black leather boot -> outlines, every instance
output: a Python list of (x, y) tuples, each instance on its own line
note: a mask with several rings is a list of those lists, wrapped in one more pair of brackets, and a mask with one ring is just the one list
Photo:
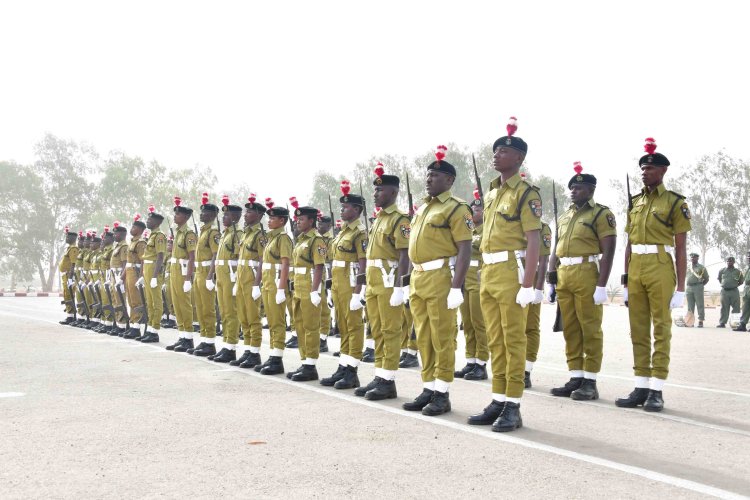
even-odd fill
[(386, 380), (381, 378), (380, 382), (376, 386), (365, 393), (365, 399), (373, 401), (396, 398), (397, 396), (397, 392), (394, 380)]
[(360, 382), (358, 376), (358, 367), (347, 366), (345, 370), (343, 378), (338, 381), (334, 384), (334, 389), (343, 389), (360, 388)]
[(286, 348), (298, 348), (298, 339), (296, 335), (294, 335), (285, 343)]
[(268, 360), (268, 364), (260, 370), (260, 373), (264, 375), (273, 375), (280, 374), (284, 373), (284, 367), (283, 362), (281, 357), (275, 356), (271, 356)]
[(464, 375), (464, 380), (473, 380), (471, 381), (485, 380), (488, 378), (486, 369), (486, 365), (481, 365), (483, 364), (476, 363), (474, 367), (471, 371)]
[(171, 351), (172, 351), (178, 346), (182, 345), (185, 339), (183, 338), (178, 338), (176, 342), (174, 344), (166, 346), (165, 349)]
[(327, 339), (320, 339), (319, 350), (320, 353), (323, 353), (328, 352), (328, 348)]
[(302, 382), (313, 381), (318, 380), (319, 376), (315, 365), (302, 365), (301, 370), (294, 374), (291, 379), (293, 381)]
[(496, 432), (507, 432), (515, 430), (523, 426), (520, 410), (520, 404), (510, 402), (506, 402), (501, 414), (492, 426), (492, 430)]
[(201, 357), (207, 357), (212, 355), (216, 355), (216, 351), (215, 344), (211, 343), (212, 344), (204, 343), (203, 342), (202, 347), (194, 349), (193, 355)]
[(616, 406), (626, 408), (634, 408), (643, 405), (646, 401), (649, 395), (649, 388), (635, 388), (627, 397), (623, 398), (618, 398), (615, 402)]
[(403, 360), (399, 364), (399, 368), (406, 368), (419, 367), (418, 357), (414, 354), (406, 353)]
[(380, 382), (383, 379), (377, 375), (372, 381), (365, 386), (361, 386), (354, 391), (355, 396), (364, 397), (367, 392), (372, 389), (376, 387)]
[(363, 353), (361, 360), (362, 362), (369, 363), (374, 363), (375, 359), (375, 352), (373, 348), (371, 348), (367, 347)]
[(239, 365), (240, 368), (249, 369), (261, 365), (261, 358), (260, 353), (250, 353), (247, 359)]
[(467, 419), (467, 423), (471, 425), (491, 425), (499, 417), (503, 410), (506, 402), (499, 402), (494, 400), (480, 413), (472, 415)]
[(229, 362), (230, 366), (237, 366), (241, 365), (244, 361), (246, 361), (250, 354), (249, 348), (248, 350), (247, 348), (243, 353), (243, 355), (239, 358)]
[(596, 400), (600, 397), (597, 389), (596, 380), (593, 380), (584, 378), (584, 379), (580, 387), (571, 393), (570, 398), (574, 400), (582, 401), (591, 400)]
[(193, 355), (195, 351), (201, 349), (206, 346), (206, 343), (204, 342), (200, 342), (197, 347), (191, 347), (186, 350), (187, 354)]
[(662, 411), (664, 406), (664, 402), (662, 392), (663, 391), (649, 390), (647, 398), (643, 406), (643, 410), (650, 412), (658, 412)]
[(403, 409), (409, 411), (421, 411), (429, 404), (433, 397), (434, 391), (423, 387), (423, 391), (412, 401), (403, 403), (402, 406)]
[(233, 349), (223, 348), (220, 353), (213, 357), (212, 361), (219, 363), (227, 363), (236, 360), (236, 350)]
[(437, 416), (451, 411), (451, 406), (449, 398), (449, 393), (447, 392), (434, 391), (432, 399), (422, 410), (422, 414), (426, 416)]
[(555, 396), (562, 397), (570, 397), (571, 393), (576, 390), (579, 389), (584, 380), (583, 377), (573, 377), (563, 386), (554, 388), (550, 390), (550, 393)]
[(525, 371), (524, 374), (524, 388), (527, 389), (532, 387), (532, 385), (530, 377), (530, 373), (529, 371)]
[(347, 367), (339, 364), (335, 372), (329, 377), (320, 380), (320, 384), (324, 386), (331, 387), (335, 385), (335, 383), (344, 378), (346, 371)]
[(456, 370), (454, 373), (454, 377), (457, 378), (464, 378), (465, 375), (473, 370), (476, 365), (476, 363), (468, 363), (460, 370)]
[(182, 344), (179, 345), (174, 348), (174, 352), (186, 352), (190, 353), (191, 350), (194, 350), (194, 346), (193, 341), (192, 339), (181, 339), (183, 340)]

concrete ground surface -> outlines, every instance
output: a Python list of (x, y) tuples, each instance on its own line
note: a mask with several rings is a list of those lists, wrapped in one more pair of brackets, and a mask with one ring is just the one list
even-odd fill
[[(626, 307), (606, 306), (604, 366), (598, 382), (601, 399), (591, 403), (551, 397), (549, 389), (568, 380), (562, 334), (550, 332), (555, 308), (543, 305), (540, 355), (532, 375), (534, 387), (526, 392), (522, 401), (523, 429), (505, 435), (465, 424), (468, 415), (480, 411), (492, 400), (489, 382), (455, 381), (450, 390), (453, 412), (435, 419), (401, 410), (401, 404), (422, 392), (419, 369), (398, 370), (398, 399), (373, 403), (314, 382), (298, 383), (163, 350), (178, 337), (176, 330), (161, 330), (161, 343), (147, 345), (56, 324), (63, 317), (59, 298), (1, 298), (2, 352), (0, 359), (0, 497), (5, 498), (368, 498), (449, 498), (497, 495), (526, 498), (696, 498), (703, 497), (742, 498), (750, 493), (750, 334), (716, 329), (718, 310), (709, 310), (705, 329), (673, 328), (671, 372), (664, 394), (666, 409), (658, 414), (615, 408), (614, 399), (632, 390), (632, 360)], [(322, 378), (335, 370), (338, 358), (323, 353), (318, 366)], [(300, 365), (297, 350), (287, 350), (283, 361), (288, 371)], [(364, 384), (373, 377), (373, 365), (362, 364), (359, 377)], [(464, 366), (463, 339), (460, 331), (456, 365)], [(267, 334), (264, 330), (263, 360), (268, 355)], [(337, 349), (339, 339), (328, 339), (331, 352)]]

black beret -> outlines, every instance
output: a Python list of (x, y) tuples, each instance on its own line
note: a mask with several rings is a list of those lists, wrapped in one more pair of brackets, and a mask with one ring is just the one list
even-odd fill
[(578, 173), (570, 179), (568, 185), (569, 190), (573, 184), (581, 184), (590, 185), (596, 187), (597, 181), (596, 177), (590, 174), (582, 173)]
[(511, 136), (505, 136), (496, 140), (493, 144), (492, 151), (496, 151), (500, 147), (506, 147), (517, 150), (521, 152), (525, 155), (527, 152), (528, 147), (524, 140), (519, 137)]
[(190, 207), (179, 206), (175, 206), (174, 208), (174, 212), (177, 213), (183, 213), (189, 216), (193, 214), (193, 209), (189, 208)]
[(360, 206), (364, 206), (364, 199), (362, 196), (354, 194), (349, 194), (339, 198), (340, 203), (347, 203)]
[(119, 226), (113, 228), (113, 232), (127, 232), (127, 228), (123, 226), (119, 225)]
[(209, 203), (208, 203), (201, 205), (201, 211), (211, 212), (215, 212), (217, 213), (220, 211), (217, 205)]
[(438, 171), (451, 175), (455, 177), (456, 175), (456, 170), (454, 166), (449, 163), (445, 160), (440, 161), (435, 161), (431, 163), (427, 166), (427, 170), (431, 170)]
[(261, 214), (265, 214), (267, 210), (265, 206), (257, 202), (251, 203), (250, 204), (249, 202), (244, 205), (247, 210), (253, 210)]
[(373, 186), (392, 186), (399, 187), (400, 181), (399, 177), (392, 175), (385, 174), (375, 178), (373, 182)]
[(222, 212), (230, 212), (234, 213), (239, 212), (241, 213), (243, 211), (242, 207), (235, 205), (226, 205), (222, 207)]
[(97, 236), (94, 237), (93, 236), (91, 241), (94, 243), (100, 243), (102, 239)]
[(304, 215), (312, 217), (317, 219), (318, 210), (316, 208), (308, 206), (303, 206), (295, 209), (295, 216), (299, 216)]
[(164, 217), (164, 216), (155, 212), (150, 212), (148, 217), (151, 218), (159, 219), (159, 220), (163, 221)]
[(325, 216), (324, 214), (319, 220), (320, 222), (327, 223), (332, 223), (332, 218), (329, 216)]
[(670, 165), (670, 163), (666, 156), (660, 153), (654, 152), (655, 153), (645, 155), (640, 158), (639, 162), (639, 166), (649, 165), (654, 166), (666, 167)]
[(284, 207), (275, 206), (267, 210), (267, 215), (271, 216), (286, 217), (288, 218), (290, 214), (288, 209)]
[(146, 228), (146, 224), (143, 221), (139, 220), (133, 222), (133, 226), (135, 226), (140, 227), (144, 229)]

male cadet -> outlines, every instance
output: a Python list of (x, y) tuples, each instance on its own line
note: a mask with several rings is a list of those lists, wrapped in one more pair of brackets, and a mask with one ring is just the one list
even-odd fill
[[(666, 156), (655, 152), (656, 144), (652, 138), (647, 138), (645, 148), (646, 153), (639, 161), (644, 187), (641, 193), (632, 198), (632, 208), (629, 208), (625, 231), (629, 235), (625, 255), (625, 272), (622, 281), (625, 286), (625, 298), (629, 303), (629, 315), (634, 361), (635, 389), (626, 397), (616, 399), (616, 406), (631, 408), (642, 405), (645, 411), (662, 411), (664, 403), (662, 393), (663, 386), (668, 374), (672, 319), (670, 309), (679, 308), (683, 305), (686, 273), (686, 235), (691, 228), (689, 208), (683, 196), (666, 189), (662, 181), (670, 163)], [(653, 352), (651, 329), (653, 320)], [(671, 253), (674, 249), (674, 259)]]
[(108, 335), (117, 336), (121, 336), (126, 333), (125, 310), (127, 306), (121, 299), (121, 292), (123, 299), (125, 291), (122, 279), (123, 272), (127, 261), (128, 246), (126, 240), (127, 232), (127, 228), (121, 226), (119, 221), (114, 221), (113, 228), (114, 244), (109, 264), (110, 274), (110, 288), (115, 309), (120, 308), (124, 309), (116, 313), (113, 326)]
[(267, 236), (268, 241), (263, 251), (262, 276), (262, 299), (268, 323), (270, 339), (270, 356), (263, 364), (255, 366), (254, 370), (265, 375), (274, 375), (284, 373), (283, 356), (285, 345), (285, 304), (289, 279), (290, 264), (292, 256), (293, 245), (291, 237), (284, 231), (289, 218), (289, 210), (283, 207), (275, 207), (273, 202), (270, 198), (266, 198), (265, 203), (267, 210), (269, 232)]
[(164, 219), (163, 215), (156, 213), (154, 206), (150, 205), (148, 209), (149, 213), (146, 224), (150, 232), (143, 257), (143, 273), (141, 277), (148, 314), (148, 321), (144, 335), (135, 339), (144, 343), (152, 343), (159, 342), (159, 336), (160, 322), (163, 310), (163, 303), (161, 295), (161, 287), (163, 283), (163, 275), (162, 270), (166, 248), (167, 236), (159, 229)]
[(70, 231), (68, 226), (65, 226), (64, 232), (67, 246), (60, 262), (59, 267), (61, 288), (63, 289), (63, 295), (65, 306), (66, 319), (58, 322), (63, 325), (67, 325), (73, 322), (75, 315), (74, 298), (71, 292), (75, 282), (75, 265), (79, 253), (79, 249), (76, 245), (76, 233)]
[(74, 272), (74, 292), (76, 296), (76, 302), (78, 314), (79, 316), (77, 321), (70, 324), (72, 326), (84, 328), (86, 324), (85, 309), (83, 304), (84, 300), (80, 287), (83, 280), (83, 268), (84, 258), (86, 250), (85, 245), (86, 240), (83, 231), (79, 231), (77, 243), (78, 254), (75, 260)]
[(427, 196), (414, 217), (409, 243), (408, 255), (413, 265), (410, 282), (409, 300), (417, 336), (417, 341), (422, 362), (422, 373), (423, 391), (411, 402), (403, 403), (403, 408), (408, 411), (420, 411), (427, 416), (437, 416), (451, 411), (449, 396), (449, 387), (454, 378), (455, 360), (455, 340), (457, 333), (457, 309), (464, 301), (462, 289), (471, 258), (472, 232), (474, 228), (471, 209), (465, 202), (453, 196), (451, 191), (456, 175), (455, 167), (445, 160), (447, 147), (440, 145), (435, 154), (436, 160), (427, 166), (426, 185)]
[(169, 277), (171, 285), (170, 290), (172, 302), (174, 309), (179, 337), (173, 345), (166, 347), (169, 351), (193, 339), (193, 327), (192, 284), (195, 267), (195, 256), (197, 244), (197, 234), (189, 228), (187, 223), (193, 213), (193, 209), (183, 206), (181, 198), (175, 195), (174, 200), (174, 222), (177, 227), (175, 231), (171, 258), (169, 260)]
[[(101, 239), (96, 236), (96, 231), (91, 231), (90, 238), (87, 237), (89, 249), (84, 262), (85, 286), (84, 290), (90, 309), (93, 304), (98, 303), (97, 297), (95, 297), (92, 291), (92, 286), (95, 286), (98, 276), (97, 260), (100, 253)], [(95, 331), (101, 326), (101, 315), (99, 311), (91, 311), (91, 320), (88, 328)]]
[(294, 208), (299, 233), (293, 251), (292, 257), (294, 273), (293, 305), (295, 328), (298, 334), (298, 347), (302, 364), (297, 370), (287, 373), (287, 377), (294, 381), (307, 381), (318, 380), (316, 363), (319, 356), (320, 340), (320, 307), (322, 300), (321, 291), (325, 273), (326, 243), (317, 232), (316, 225), (318, 209), (307, 206)]
[(236, 347), (239, 337), (239, 323), (235, 297), (239, 248), (243, 233), (237, 227), (237, 223), (242, 215), (243, 210), (241, 206), (229, 204), (229, 197), (225, 194), (222, 198), (223, 225), (225, 229), (221, 238), (215, 263), (216, 271), (216, 286), (223, 333), (223, 348), (215, 354), (209, 351), (216, 348), (212, 343), (208, 349), (196, 350), (194, 354), (200, 356), (207, 356), (216, 362), (225, 363), (236, 360)]
[(474, 199), (471, 203), (472, 219), (474, 226), (472, 233), (471, 258), (464, 285), (464, 301), (460, 307), (466, 345), (465, 344), (466, 365), (460, 370), (455, 371), (454, 376), (468, 380), (487, 380), (486, 364), (489, 358), (489, 354), (485, 324), (481, 309), (480, 300), (479, 274), (481, 269), (481, 253), (480, 248), (482, 239), (483, 211), (483, 205), (479, 191), (474, 189)]
[(506, 128), (508, 135), (497, 139), (493, 145), (493, 166), (500, 176), (491, 183), (491, 190), (485, 197), (485, 211), (489, 214), (484, 223), (481, 248), (483, 264), (480, 279), (480, 301), (486, 326), (492, 362), (492, 402), (481, 413), (470, 416), (467, 422), (472, 425), (492, 425), (493, 431), (504, 432), (514, 430), (522, 426), (520, 403), (524, 388), (527, 312), (525, 308), (535, 299), (534, 278), (538, 266), (542, 208), (539, 192), (519, 175), (519, 170), (525, 158), (528, 146), (522, 139), (514, 136), (517, 126), (512, 116)]
[(364, 225), (360, 219), (364, 209), (364, 201), (361, 195), (350, 194), (351, 187), (349, 181), (344, 180), (341, 184), (342, 197), (340, 197), (342, 225), (341, 229), (329, 245), (332, 270), (331, 275), (332, 282), (331, 291), (335, 316), (341, 339), (340, 359), (337, 369), (331, 376), (320, 380), (321, 385), (332, 386), (337, 389), (359, 388), (358, 367), (362, 353), (364, 340), (364, 330), (362, 312), (363, 305), (360, 299), (362, 284), (357, 282), (357, 276), (366, 269), (366, 260), (367, 236)]
[(742, 296), (742, 310), (740, 322), (734, 331), (747, 331), (747, 324), (750, 317), (750, 252), (748, 252), (746, 256), (746, 264), (748, 264), (748, 270), (744, 274), (744, 284)]
[(558, 303), (561, 311), (570, 380), (564, 386), (551, 389), (552, 395), (579, 400), (598, 400), (596, 379), (601, 367), (603, 353), (602, 306), (607, 300), (606, 285), (609, 278), (616, 245), (616, 225), (615, 218), (610, 209), (593, 201), (597, 181), (594, 175), (582, 173), (580, 162), (575, 162), (575, 174), (568, 183), (572, 203), (557, 221), (557, 244), (554, 255), (550, 259), (549, 280), (552, 286), (556, 286)]
[[(329, 292), (324, 285), (321, 289), (321, 296), (322, 300), (321, 305), (320, 342), (320, 352), (328, 352), (327, 338), (332, 329), (331, 318), (331, 309), (329, 306)], [(331, 269), (330, 244), (333, 239), (332, 224), (332, 220), (330, 216), (324, 216), (319, 211), (318, 224), (318, 232), (326, 244), (327, 250), (326, 256), (325, 271), (323, 281), (331, 277)]]
[[(165, 309), (162, 316), (161, 325), (162, 328), (177, 328), (176, 317), (174, 313), (175, 309), (172, 299), (172, 288), (170, 266), (174, 248), (174, 236), (172, 233), (167, 240), (167, 250), (165, 254), (165, 263), (167, 263), (164, 267), (164, 284), (162, 288), (163, 292), (164, 304)], [(171, 346), (167, 346), (168, 350), (172, 350)]]
[(716, 328), (724, 328), (729, 318), (730, 308), (733, 314), (740, 312), (740, 300), (738, 288), (743, 282), (743, 275), (741, 271), (734, 267), (735, 261), (735, 257), (731, 256), (726, 258), (726, 267), (719, 270), (718, 279), (722, 287), (721, 296), (721, 306), (720, 321)]
[(130, 331), (122, 336), (125, 339), (134, 339), (140, 336), (139, 327), (135, 325), (142, 322), (142, 308), (146, 306), (143, 304), (137, 288), (137, 283), (142, 275), (142, 265), (146, 247), (146, 241), (141, 238), (146, 227), (145, 223), (141, 219), (141, 215), (136, 213), (132, 226), (130, 230), (131, 240), (128, 246), (127, 257), (127, 261), (120, 279), (125, 283), (126, 292), (129, 309), (130, 325)]
[[(524, 389), (532, 387), (530, 376), (537, 358), (540, 344), (540, 336), (541, 304), (544, 298), (544, 284), (547, 271), (549, 256), (551, 252), (552, 239), (550, 226), (542, 221), (542, 228), (540, 232), (539, 260), (534, 281), (534, 288), (535, 298), (528, 307), (526, 329), (525, 333), (527, 338), (526, 357), (524, 379)], [(526, 176), (521, 174), (522, 178)]]
[(686, 290), (687, 308), (689, 313), (693, 314), (697, 307), (698, 317), (698, 328), (703, 328), (703, 323), (705, 319), (704, 298), (704, 287), (709, 281), (709, 275), (707, 269), (699, 263), (699, 254), (694, 252), (690, 254), (691, 261), (688, 269), (686, 283)]
[(113, 250), (114, 236), (107, 224), (102, 235), (101, 251), (97, 263), (99, 272), (97, 283), (97, 288), (100, 302), (101, 300), (103, 326), (97, 332), (109, 334), (113, 326), (115, 319), (111, 309), (112, 305), (109, 297), (106, 292), (105, 287), (110, 279), (110, 263)]
[(262, 338), (261, 311), (261, 292), (260, 288), (262, 273), (262, 253), (267, 241), (261, 221), (267, 209), (261, 204), (256, 202), (256, 195), (251, 193), (245, 206), (243, 238), (240, 245), (236, 288), (237, 307), (240, 323), (243, 331), (245, 350), (240, 358), (230, 362), (230, 365), (248, 369), (261, 364), (260, 349)]
[(404, 301), (408, 291), (408, 285), (402, 286), (401, 277), (407, 274), (409, 265), (408, 248), (411, 225), (407, 215), (399, 210), (395, 204), (399, 189), (399, 177), (385, 174), (383, 163), (379, 163), (375, 170), (374, 188), (374, 205), (380, 208), (370, 230), (366, 256), (366, 287), (365, 291), (367, 314), (375, 347), (375, 377), (368, 385), (355, 389), (355, 396), (363, 396), (370, 400), (379, 400), (397, 397), (395, 378), (399, 363)]
[(214, 277), (215, 271), (215, 262), (221, 236), (219, 229), (214, 223), (219, 212), (218, 206), (209, 202), (208, 193), (203, 193), (200, 216), (201, 227), (196, 248), (196, 268), (193, 292), (193, 298), (195, 302), (195, 309), (200, 331), (200, 343), (195, 347), (192, 339), (184, 340), (183, 345), (174, 347), (175, 352), (186, 352), (193, 355), (197, 351), (204, 352), (204, 347), (208, 351), (208, 355), (215, 352), (216, 320), (216, 297)]

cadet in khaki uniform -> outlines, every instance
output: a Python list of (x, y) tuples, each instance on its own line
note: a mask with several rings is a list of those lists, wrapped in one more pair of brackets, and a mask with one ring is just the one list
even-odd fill
[(122, 278), (127, 259), (128, 246), (126, 240), (127, 232), (127, 228), (121, 226), (119, 221), (115, 221), (113, 225), (114, 245), (110, 259), (110, 288), (115, 309), (122, 308), (115, 314), (114, 323), (109, 335), (118, 336), (122, 336), (127, 333), (126, 328), (127, 324), (125, 318), (126, 305), (121, 298), (120, 293), (124, 296), (125, 290)]
[(140, 294), (137, 288), (137, 284), (141, 277), (143, 272), (142, 266), (146, 247), (146, 241), (141, 238), (146, 227), (145, 223), (141, 219), (140, 214), (136, 214), (132, 226), (130, 230), (131, 240), (128, 246), (127, 257), (127, 261), (121, 279), (125, 284), (129, 309), (130, 325), (130, 331), (122, 337), (126, 339), (134, 339), (140, 336), (139, 328), (136, 324), (142, 323), (142, 310), (145, 306), (142, 302)]
[(343, 196), (339, 198), (343, 223), (340, 231), (333, 239), (328, 247), (330, 252), (332, 281), (331, 292), (336, 320), (341, 340), (340, 358), (338, 368), (331, 376), (321, 380), (321, 385), (332, 386), (337, 389), (359, 388), (358, 367), (362, 354), (364, 339), (364, 329), (362, 313), (363, 304), (360, 298), (363, 284), (357, 282), (357, 275), (362, 274), (366, 267), (366, 259), (367, 237), (364, 225), (360, 218), (364, 209), (364, 201), (361, 196), (350, 194), (350, 183), (342, 180), (341, 189)]
[(239, 337), (239, 322), (236, 303), (236, 287), (238, 258), (242, 232), (238, 229), (237, 224), (243, 212), (242, 207), (229, 204), (229, 198), (224, 194), (222, 201), (224, 231), (221, 238), (215, 263), (216, 271), (216, 287), (222, 326), (223, 338), (223, 345), (221, 350), (214, 355), (206, 349), (194, 351), (194, 355), (206, 355), (215, 362), (226, 363), (236, 360), (236, 347)]
[(221, 237), (221, 233), (215, 224), (219, 211), (218, 206), (209, 202), (208, 193), (203, 193), (200, 216), (201, 227), (196, 248), (196, 269), (193, 290), (194, 307), (200, 333), (200, 343), (195, 347), (192, 339), (184, 341), (182, 346), (175, 347), (175, 352), (186, 352), (190, 354), (206, 349), (209, 354), (215, 353), (216, 322), (216, 295), (214, 278), (215, 272), (215, 261)]
[(697, 307), (698, 322), (697, 328), (702, 328), (705, 319), (704, 296), (704, 287), (709, 281), (709, 275), (707, 269), (699, 263), (699, 255), (696, 253), (690, 253), (691, 261), (690, 266), (687, 271), (686, 288), (687, 309), (692, 315)]
[(83, 304), (84, 298), (81, 290), (81, 286), (83, 282), (83, 268), (85, 255), (87, 251), (85, 247), (86, 239), (83, 231), (79, 231), (78, 236), (77, 247), (79, 251), (75, 261), (74, 274), (74, 278), (76, 282), (74, 285), (74, 291), (76, 298), (77, 309), (79, 317), (77, 321), (70, 324), (73, 326), (83, 328), (86, 326), (87, 322), (85, 314), (85, 309)]
[(59, 265), (60, 280), (65, 306), (66, 319), (61, 321), (60, 324), (67, 325), (72, 323), (75, 319), (75, 313), (74, 298), (70, 291), (75, 285), (75, 267), (80, 251), (76, 244), (76, 232), (70, 232), (67, 226), (65, 228), (65, 240), (67, 245)]
[(293, 305), (295, 328), (298, 334), (298, 347), (302, 364), (297, 370), (287, 373), (287, 377), (294, 381), (306, 381), (319, 380), (316, 365), (319, 355), (320, 339), (319, 335), (321, 314), (320, 307), (322, 300), (321, 294), (326, 256), (326, 243), (318, 233), (316, 227), (318, 211), (314, 207), (304, 206), (294, 209), (297, 220), (297, 228), (299, 232), (292, 255), (294, 273)]
[(245, 206), (243, 238), (240, 245), (237, 279), (237, 309), (244, 337), (245, 350), (241, 358), (230, 362), (231, 365), (249, 369), (261, 364), (260, 349), (262, 338), (261, 314), (260, 310), (261, 302), (262, 253), (267, 242), (266, 235), (261, 222), (267, 209), (261, 204), (256, 202), (256, 196), (251, 194)]
[[(170, 267), (174, 246), (174, 236), (172, 233), (167, 240), (167, 250), (165, 254), (164, 279), (163, 292), (165, 309), (162, 316), (161, 325), (162, 328), (177, 328), (176, 319), (172, 297), (172, 288)], [(172, 346), (167, 346), (167, 350), (172, 350)]]
[[(744, 285), (742, 295), (742, 308), (740, 322), (738, 326), (733, 331), (747, 331), (747, 324), (750, 317), (750, 266), (744, 274)], [(746, 264), (750, 265), (750, 252), (747, 253), (746, 260)]]
[(465, 348), (466, 364), (462, 369), (455, 372), (453, 376), (470, 380), (487, 380), (486, 364), (489, 358), (489, 354), (485, 324), (481, 309), (480, 298), (479, 274), (481, 270), (481, 253), (480, 249), (483, 229), (483, 206), (478, 190), (475, 190), (471, 205), (474, 228), (472, 232), (471, 258), (464, 285), (464, 301), (460, 307), (466, 344)]
[(148, 314), (148, 322), (144, 335), (135, 339), (141, 342), (148, 343), (154, 343), (159, 341), (160, 322), (163, 311), (163, 303), (161, 295), (161, 288), (163, 284), (163, 276), (162, 269), (164, 265), (164, 256), (166, 252), (167, 237), (159, 228), (165, 218), (156, 212), (152, 204), (149, 208), (149, 214), (146, 225), (150, 232), (143, 257), (143, 270), (142, 281)]
[(109, 226), (105, 226), (102, 236), (101, 251), (97, 262), (98, 270), (97, 288), (102, 307), (102, 327), (97, 331), (100, 333), (109, 333), (114, 325), (114, 316), (111, 310), (112, 303), (105, 287), (109, 283), (110, 277), (110, 262), (113, 249), (114, 235), (110, 230)]
[(411, 226), (408, 216), (395, 206), (399, 188), (399, 178), (385, 173), (383, 166), (379, 163), (375, 170), (376, 177), (374, 181), (374, 202), (376, 207), (380, 209), (371, 227), (367, 249), (366, 288), (365, 292), (367, 315), (375, 347), (375, 377), (370, 383), (355, 390), (355, 395), (372, 400), (379, 400), (397, 397), (395, 378), (399, 363), (404, 301), (408, 291), (408, 285), (402, 286), (401, 277), (408, 273), (408, 245)]
[(275, 207), (272, 199), (266, 198), (265, 203), (267, 208), (268, 224), (269, 231), (267, 235), (268, 242), (263, 252), (262, 277), (262, 299), (267, 319), (270, 336), (270, 356), (263, 364), (255, 366), (254, 370), (265, 375), (274, 375), (284, 373), (283, 356), (285, 345), (285, 313), (289, 275), (293, 246), (291, 238), (285, 231), (285, 227), (289, 219), (289, 211), (282, 207)]
[[(191, 208), (182, 206), (182, 201), (180, 197), (174, 197), (174, 221), (176, 228), (172, 251), (169, 263), (170, 293), (175, 315), (179, 337), (169, 350), (174, 350), (178, 346), (184, 346), (186, 342), (193, 340), (193, 328), (192, 324), (193, 314), (192, 296), (193, 278), (195, 270), (195, 265), (197, 242), (197, 234), (189, 228), (187, 223), (193, 212)], [(192, 341), (187, 344), (192, 346)]]
[(402, 404), (405, 410), (418, 411), (427, 416), (436, 416), (450, 412), (449, 387), (454, 378), (455, 360), (455, 340), (457, 333), (457, 310), (464, 300), (462, 289), (471, 258), (471, 243), (474, 226), (471, 209), (465, 202), (453, 196), (450, 191), (456, 178), (456, 168), (445, 160), (446, 146), (437, 146), (436, 160), (427, 166), (426, 189), (428, 195), (424, 203), (415, 214), (409, 245), (409, 257), (413, 264), (413, 270), (411, 274), (409, 299), (422, 363), (423, 392), (411, 402)]
[[(682, 307), (686, 273), (686, 235), (691, 228), (689, 208), (683, 196), (667, 190), (662, 182), (670, 163), (664, 155), (655, 152), (656, 145), (653, 139), (647, 138), (645, 147), (646, 153), (639, 161), (644, 187), (641, 193), (633, 197), (625, 230), (629, 237), (625, 255), (625, 273), (622, 281), (626, 286), (624, 299), (629, 301), (629, 316), (634, 359), (635, 389), (627, 397), (616, 399), (616, 406), (632, 408), (642, 404), (645, 411), (662, 411), (663, 403), (662, 388), (668, 375), (672, 319), (670, 309)], [(653, 337), (650, 329), (653, 320)], [(674, 244), (674, 258), (671, 254)]]
[(740, 298), (738, 289), (739, 285), (743, 283), (743, 273), (738, 269), (734, 267), (735, 263), (735, 258), (731, 256), (726, 259), (726, 267), (719, 270), (718, 279), (722, 287), (721, 294), (721, 304), (720, 321), (716, 328), (724, 328), (728, 321), (731, 307), (731, 313), (735, 314), (740, 312)]
[(542, 222), (542, 228), (540, 232), (539, 261), (534, 280), (534, 288), (535, 298), (528, 306), (526, 329), (527, 346), (526, 351), (526, 358), (524, 378), (524, 388), (531, 388), (532, 385), (530, 376), (537, 358), (540, 344), (540, 334), (541, 304), (544, 298), (544, 285), (552, 243), (551, 230), (548, 224)]
[(91, 286), (96, 282), (95, 275), (97, 274), (95, 262), (98, 257), (101, 240), (97, 237), (95, 231), (91, 231), (87, 236), (87, 243), (88, 251), (84, 259), (84, 263), (83, 267), (84, 273), (84, 295), (89, 306), (90, 310), (90, 319), (88, 329), (96, 330), (101, 324), (100, 316), (98, 311), (91, 307), (98, 302), (92, 293)]
[(516, 128), (515, 117), (507, 126), (508, 135), (500, 138), (493, 144), (493, 166), (501, 175), (491, 183), (491, 190), (485, 197), (485, 215), (481, 247), (483, 264), (480, 279), (480, 300), (485, 321), (492, 362), (492, 402), (481, 413), (470, 416), (467, 423), (474, 425), (492, 425), (493, 431), (504, 432), (514, 430), (522, 426), (520, 403), (524, 388), (527, 306), (535, 299), (534, 278), (538, 265), (542, 208), (540, 196), (534, 187), (521, 178), (519, 171), (527, 152), (527, 143), (514, 135)]
[(556, 289), (563, 324), (568, 368), (570, 372), (570, 379), (564, 386), (551, 389), (552, 395), (579, 400), (598, 400), (596, 380), (601, 367), (603, 353), (602, 306), (607, 300), (606, 286), (611, 269), (616, 245), (616, 224), (614, 214), (606, 207), (594, 202), (593, 198), (596, 186), (596, 178), (590, 174), (583, 174), (579, 161), (574, 166), (576, 174), (570, 179), (568, 186), (572, 203), (557, 221), (558, 241), (555, 251), (555, 256), (550, 259), (550, 282)]
[[(319, 352), (328, 352), (327, 338), (332, 329), (331, 317), (332, 319), (331, 309), (329, 305), (329, 296), (330, 291), (324, 285), (321, 289), (321, 304), (320, 343)], [(318, 232), (326, 244), (327, 254), (325, 266), (324, 281), (331, 278), (331, 259), (330, 254), (331, 248), (330, 246), (333, 239), (332, 220), (330, 216), (325, 216), (318, 212)]]

